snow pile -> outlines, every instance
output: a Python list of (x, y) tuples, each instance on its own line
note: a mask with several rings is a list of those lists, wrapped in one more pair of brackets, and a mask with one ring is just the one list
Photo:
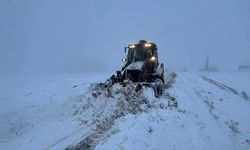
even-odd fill
[[(110, 137), (107, 141), (103, 141), (96, 146), (96, 149), (225, 149), (229, 150), (240, 149), (250, 149), (250, 130), (249, 126), (250, 122), (249, 116), (250, 112), (249, 108), (250, 104), (248, 100), (243, 98), (240, 94), (235, 94), (234, 90), (238, 91), (237, 87), (232, 87), (215, 80), (209, 80), (199, 75), (186, 73), (184, 74), (179, 74), (173, 86), (168, 91), (171, 95), (175, 95), (175, 97), (178, 102), (178, 108), (174, 110), (168, 109), (160, 109), (156, 108), (140, 114), (130, 114), (120, 118), (116, 122), (112, 130), (118, 131)], [(159, 99), (160, 102), (163, 99)]]
[(138, 114), (149, 111), (156, 108), (166, 109), (170, 108), (177, 107), (177, 103), (174, 97), (169, 96), (167, 92), (164, 93), (163, 97), (167, 98), (160, 101), (156, 97), (155, 99), (154, 93), (152, 88), (145, 87), (137, 92), (133, 89), (137, 86), (132, 83), (130, 83), (124, 87), (120, 84), (116, 84), (109, 89), (106, 88), (97, 84), (93, 84), (87, 92), (81, 98), (77, 100), (74, 106), (75, 111), (74, 116), (78, 116), (78, 120), (87, 124), (92, 125), (94, 124), (95, 126), (90, 134), (77, 144), (68, 148), (69, 149), (93, 149), (96, 145), (110, 136), (117, 131), (109, 131), (115, 124), (116, 120), (129, 114)]

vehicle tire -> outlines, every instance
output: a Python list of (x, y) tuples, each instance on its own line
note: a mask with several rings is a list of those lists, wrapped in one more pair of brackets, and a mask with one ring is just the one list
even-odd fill
[(160, 78), (156, 78), (154, 81), (153, 88), (155, 97), (158, 97), (162, 95), (163, 91), (164, 84), (162, 80)]

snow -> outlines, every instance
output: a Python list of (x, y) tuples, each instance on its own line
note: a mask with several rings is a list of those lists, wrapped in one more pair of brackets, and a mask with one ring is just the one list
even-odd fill
[[(207, 84), (199, 75), (187, 74), (178, 74), (175, 84), (168, 91), (176, 96), (179, 106), (178, 110), (165, 110), (153, 109), (149, 112), (131, 116), (126, 116), (113, 127), (120, 131), (109, 138), (107, 142), (102, 143), (97, 146), (97, 149), (250, 149), (249, 145), (250, 129), (249, 125), (250, 121), (248, 117), (250, 113), (249, 109), (249, 101), (244, 100), (239, 96), (233, 95), (218, 88), (213, 85)], [(128, 124), (124, 128), (124, 124)]]
[[(2, 78), (0, 88), (0, 149), (19, 149), (23, 150), (32, 149), (63, 149), (81, 145), (86, 146), (85, 142), (89, 142), (91, 148), (100, 149), (214, 149), (250, 149), (250, 121), (249, 117), (250, 113), (250, 82), (250, 77), (249, 72), (217, 73), (178, 73), (174, 83), (170, 88), (165, 91), (165, 95), (159, 98), (155, 98), (152, 89), (145, 87), (140, 95), (133, 95), (130, 90), (122, 91), (122, 87), (116, 86), (112, 88), (111, 94), (95, 88), (93, 83), (97, 83), (103, 81), (112, 74), (108, 72), (101, 73), (60, 74), (27, 80), (17, 81), (10, 78)], [(178, 102), (178, 107), (173, 107), (168, 104), (174, 100)], [(247, 98), (242, 96), (242, 90), (247, 94)], [(237, 91), (237, 94), (230, 91), (230, 89)], [(221, 84), (226, 87), (221, 87), (216, 84)], [(130, 100), (126, 101), (126, 95)]]
[(97, 82), (97, 79), (104, 80), (103, 78), (97, 75), (93, 76), (92, 74), (64, 74), (60, 75), (57, 75), (24, 81), (15, 81), (11, 79), (7, 82), (1, 85), (0, 123), (0, 147), (4, 149), (35, 149), (39, 148), (43, 149), (50, 148), (61, 149), (70, 144), (78, 137), (82, 136), (82, 134), (77, 134), (84, 128), (78, 124), (80, 123), (72, 118), (72, 103), (78, 95), (82, 95), (87, 88), (90, 82)]

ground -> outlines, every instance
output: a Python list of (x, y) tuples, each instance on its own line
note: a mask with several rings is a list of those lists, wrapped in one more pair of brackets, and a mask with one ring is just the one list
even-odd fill
[(250, 121), (249, 117), (250, 113), (250, 72), (226, 72), (222, 73), (186, 72), (177, 72), (177, 76), (172, 86), (167, 89), (162, 97), (158, 98), (154, 98), (152, 89), (148, 88), (144, 88), (139, 94), (135, 94), (129, 89), (124, 90), (119, 86), (115, 86), (110, 92), (104, 91), (100, 88), (96, 88), (95, 83), (103, 81), (111, 75), (107, 72), (103, 73), (59, 74), (45, 77), (22, 80), (15, 80), (9, 77), (0, 79), (1, 83), (0, 88), (0, 145), (1, 149), (67, 149), (75, 149), (79, 148), (86, 149), (195, 149), (199, 150), (204, 149), (240, 149), (250, 149)]

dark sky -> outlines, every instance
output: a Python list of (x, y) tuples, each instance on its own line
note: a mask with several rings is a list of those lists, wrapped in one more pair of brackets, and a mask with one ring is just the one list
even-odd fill
[(236, 70), (238, 65), (243, 64), (250, 64), (250, 0), (171, 0), (98, 0), (0, 0), (0, 75), (15, 75), (29, 73), (44, 73), (50, 71), (60, 71), (105, 70), (119, 69), (122, 65), (121, 60), (125, 55), (123, 50), (126, 45), (132, 42), (138, 42), (141, 38), (154, 42), (158, 45), (160, 61), (164, 62), (166, 67), (175, 70), (180, 70), (186, 67), (190, 69), (200, 69), (204, 63), (205, 56), (209, 54), (211, 66), (219, 67), (222, 70)]

